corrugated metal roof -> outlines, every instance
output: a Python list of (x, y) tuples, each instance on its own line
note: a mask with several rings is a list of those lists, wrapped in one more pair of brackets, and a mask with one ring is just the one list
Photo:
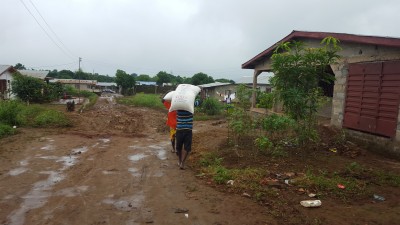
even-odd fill
[(117, 86), (117, 84), (112, 82), (97, 82), (97, 86), (107, 86), (105, 87)]
[(373, 36), (368, 36), (342, 33), (322, 32), (295, 31), (295, 30), (281, 40), (243, 64), (242, 65), (242, 69), (254, 69), (257, 64), (264, 59), (270, 57), (277, 46), (281, 43), (286, 42), (300, 38), (317, 39), (321, 40), (326, 37), (333, 37), (337, 39), (342, 42), (366, 44), (385, 46), (392, 47), (400, 48), (400, 38), (387, 37)]
[(156, 82), (152, 81), (136, 81), (136, 84), (139, 85), (156, 85)]
[(215, 87), (220, 86), (230, 85), (232, 83), (226, 83), (216, 82), (214, 83), (205, 84), (201, 85), (197, 85), (198, 87), (203, 88)]
[(88, 84), (97, 85), (97, 80), (86, 80), (70, 79), (52, 79), (51, 81), (50, 79), (50, 83), (54, 83), (58, 82), (64, 84)]
[(49, 72), (50, 71), (44, 71), (28, 70), (19, 70), (17, 71), (23, 75), (27, 76), (41, 79), (45, 79)]
[(0, 65), (0, 76), (2, 74), (6, 71), (10, 69), (10, 67), (13, 68), (11, 65)]

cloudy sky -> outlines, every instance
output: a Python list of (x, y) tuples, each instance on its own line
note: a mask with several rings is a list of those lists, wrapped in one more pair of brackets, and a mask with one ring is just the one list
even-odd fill
[(153, 76), (162, 71), (181, 76), (189, 77), (201, 71), (215, 78), (226, 78), (240, 81), (252, 75), (253, 71), (240, 69), (242, 64), (281, 39), (293, 30), (333, 32), (383, 36), (400, 37), (400, 0), (337, 0), (333, 1), (321, 0), (282, 0), (278, 1), (264, 0), (1, 0), (0, 25), (0, 64), (14, 65), (20, 62), (28, 68), (41, 69), (66, 69), (74, 71), (78, 69), (80, 56), (82, 58), (81, 67), (84, 71), (114, 76), (117, 69), (121, 69), (129, 73), (146, 74)]

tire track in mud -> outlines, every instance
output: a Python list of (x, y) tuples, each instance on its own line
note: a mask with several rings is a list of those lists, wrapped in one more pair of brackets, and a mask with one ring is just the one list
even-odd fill
[[(18, 225), (27, 223), (32, 224), (40, 224), (44, 221), (51, 224), (55, 221), (63, 221), (69, 224), (79, 224), (79, 222), (65, 215), (73, 215), (83, 223), (93, 222), (91, 216), (93, 210), (86, 208), (95, 205), (99, 212), (104, 208), (109, 211), (111, 205), (115, 210), (130, 212), (137, 215), (130, 218), (136, 220), (144, 216), (144, 220), (148, 221), (150, 209), (141, 206), (145, 198), (145, 186), (149, 177), (158, 177), (163, 176), (163, 171), (160, 171), (160, 163), (154, 164), (155, 157), (159, 162), (166, 159), (164, 148), (170, 143), (166, 142), (155, 144), (153, 139), (148, 146), (142, 144), (138, 145), (138, 141), (128, 144), (133, 141), (125, 138), (117, 138), (115, 147), (113, 138), (107, 139), (83, 139), (79, 141), (92, 145), (75, 148), (64, 143), (62, 147), (58, 146), (57, 142), (62, 142), (60, 136), (43, 138), (48, 141), (31, 144), (39, 147), (34, 148), (35, 154), (33, 158), (27, 158), (18, 163), (26, 167), (18, 167), (10, 171), (7, 181), (12, 182), (13, 178), (17, 179), (21, 175), (27, 172), (39, 174), (40, 179), (33, 181), (31, 185), (26, 185), (23, 196), (3, 196), (3, 201), (21, 197), (22, 201), (14, 205), (14, 209), (7, 215), (7, 219), (3, 220), (3, 224)], [(29, 168), (29, 162), (38, 165), (43, 164), (47, 170), (41, 172), (41, 168)], [(106, 222), (116, 219), (111, 216), (103, 216), (104, 218), (96, 222)], [(114, 187), (111, 192), (106, 187)], [(149, 164), (147, 158), (154, 163)], [(144, 139), (140, 143), (147, 143)], [(108, 180), (111, 175), (114, 179)], [(120, 149), (126, 148), (124, 152)], [(111, 155), (115, 156), (113, 160)], [(101, 183), (106, 185), (97, 185)]]

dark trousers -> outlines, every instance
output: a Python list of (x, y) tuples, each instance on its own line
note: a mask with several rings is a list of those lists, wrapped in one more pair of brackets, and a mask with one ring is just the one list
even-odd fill
[(183, 150), (183, 147), (188, 154), (191, 150), (192, 140), (192, 130), (177, 130), (176, 135), (176, 149), (178, 157), (180, 154), (181, 156), (182, 148)]

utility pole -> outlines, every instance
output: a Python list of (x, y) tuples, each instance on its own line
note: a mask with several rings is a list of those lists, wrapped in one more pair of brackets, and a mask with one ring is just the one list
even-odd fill
[(78, 81), (79, 79), (78, 84), (78, 105), (80, 102), (80, 87), (81, 89), (80, 82), (80, 78), (81, 66), (80, 66), (82, 59), (83, 58), (79, 57), (79, 62), (78, 77)]

